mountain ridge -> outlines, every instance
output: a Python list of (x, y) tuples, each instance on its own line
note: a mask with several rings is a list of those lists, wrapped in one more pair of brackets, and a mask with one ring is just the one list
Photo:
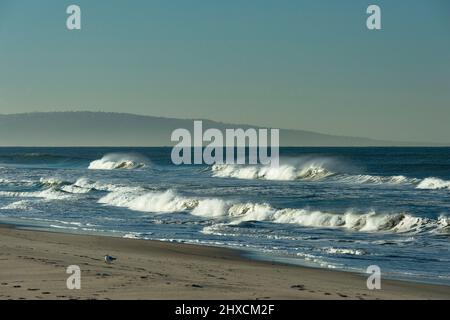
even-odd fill
[[(185, 128), (192, 131), (194, 120), (202, 120), (204, 129), (215, 128), (222, 130), (240, 128), (253, 128), (258, 129), (266, 127), (241, 124), (233, 124), (206, 119), (184, 119), (142, 115), (125, 113), (82, 111), (39, 112), (6, 114), (0, 114), (0, 146), (47, 146), (51, 147), (74, 146), (116, 146), (147, 147), (172, 146), (176, 143), (170, 141), (171, 132), (178, 128)], [(442, 146), (445, 144), (437, 144), (418, 142), (409, 142), (380, 140), (362, 137), (343, 136), (320, 133), (306, 130), (280, 129), (280, 146), (310, 147), (315, 146), (344, 147), (353, 146), (357, 147), (372, 146)]]

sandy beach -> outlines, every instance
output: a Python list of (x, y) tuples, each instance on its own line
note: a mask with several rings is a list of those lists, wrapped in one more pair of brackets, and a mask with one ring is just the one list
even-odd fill
[[(363, 275), (250, 260), (242, 256), (241, 252), (220, 248), (118, 238), (100, 236), (80, 235), (22, 230), (4, 225), (0, 227), (0, 300), (11, 299), (450, 299), (450, 287), (389, 280), (382, 280), (382, 289), (373, 291), (366, 289), (366, 279)], [(66, 286), (67, 277), (66, 268), (70, 265), (78, 265), (81, 270), (81, 290), (69, 290)], [(106, 264), (103, 258), (106, 253), (119, 258), (114, 264)]]

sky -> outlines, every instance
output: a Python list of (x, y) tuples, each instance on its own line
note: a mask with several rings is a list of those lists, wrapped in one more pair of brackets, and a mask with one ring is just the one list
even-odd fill
[[(410, 0), (406, 1), (364, 0), (226, 0), (95, 0), (0, 0), (0, 114), (40, 111), (106, 111), (181, 118), (204, 118), (233, 123), (242, 123), (282, 128), (310, 130), (329, 134), (358, 136), (392, 140), (438, 142), (448, 143), (450, 139), (450, 0)], [(66, 8), (72, 4), (80, 5), (82, 15), (82, 29), (69, 31), (66, 27)], [(379, 4), (382, 14), (382, 30), (371, 31), (366, 28), (367, 8), (371, 4)]]

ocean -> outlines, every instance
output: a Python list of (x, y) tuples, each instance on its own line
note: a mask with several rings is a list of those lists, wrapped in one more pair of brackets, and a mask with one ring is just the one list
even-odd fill
[(450, 284), (450, 148), (280, 148), (281, 166), (277, 168), (251, 165), (189, 165), (175, 166), (170, 161), (171, 148), (0, 148), (0, 222), (12, 224), (26, 228), (75, 233), (100, 234), (120, 237), (178, 242), (236, 248), (255, 258), (323, 268), (362, 272), (372, 265), (380, 266), (383, 277), (433, 283)]

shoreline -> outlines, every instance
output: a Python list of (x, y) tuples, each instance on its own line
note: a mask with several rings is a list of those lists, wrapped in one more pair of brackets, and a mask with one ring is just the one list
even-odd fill
[[(12, 225), (0, 224), (0, 300), (17, 299), (170, 299), (178, 300), (206, 299), (361, 299), (450, 299), (450, 286), (397, 280), (381, 280), (381, 290), (367, 290), (365, 276), (357, 273), (292, 265), (280, 262), (253, 259), (239, 250), (200, 245), (120, 238), (101, 235), (85, 235), (47, 231), (24, 230)], [(78, 265), (81, 270), (81, 290), (69, 290), (66, 286), (67, 275), (66, 270), (69, 265)], [(106, 253), (118, 258), (114, 264), (106, 264), (103, 259)]]
[[(111, 233), (103, 232), (98, 233), (74, 231), (67, 229), (59, 229), (42, 226), (38, 226), (30, 224), (20, 224), (13, 222), (0, 221), (0, 228), (7, 227), (24, 231), (32, 231), (53, 233), (68, 234), (78, 236), (92, 236), (109, 237), (117, 239), (127, 239), (153, 242), (160, 243), (165, 243), (206, 247), (229, 250), (234, 251), (236, 256), (246, 260), (263, 262), (273, 264), (278, 264), (287, 266), (321, 270), (326, 270), (353, 274), (365, 277), (366, 275), (363, 270), (357, 270), (321, 267), (312, 263), (298, 263), (292, 262), (290, 258), (279, 256), (274, 256), (266, 255), (258, 251), (236, 247), (216, 245), (212, 244), (183, 241), (160, 239), (147, 239), (118, 236)], [(401, 274), (391, 274), (383, 276), (387, 280), (389, 280), (422, 284), (430, 285), (447, 286), (450, 288), (450, 284), (430, 280), (430, 278), (411, 278), (407, 276), (401, 277)]]

